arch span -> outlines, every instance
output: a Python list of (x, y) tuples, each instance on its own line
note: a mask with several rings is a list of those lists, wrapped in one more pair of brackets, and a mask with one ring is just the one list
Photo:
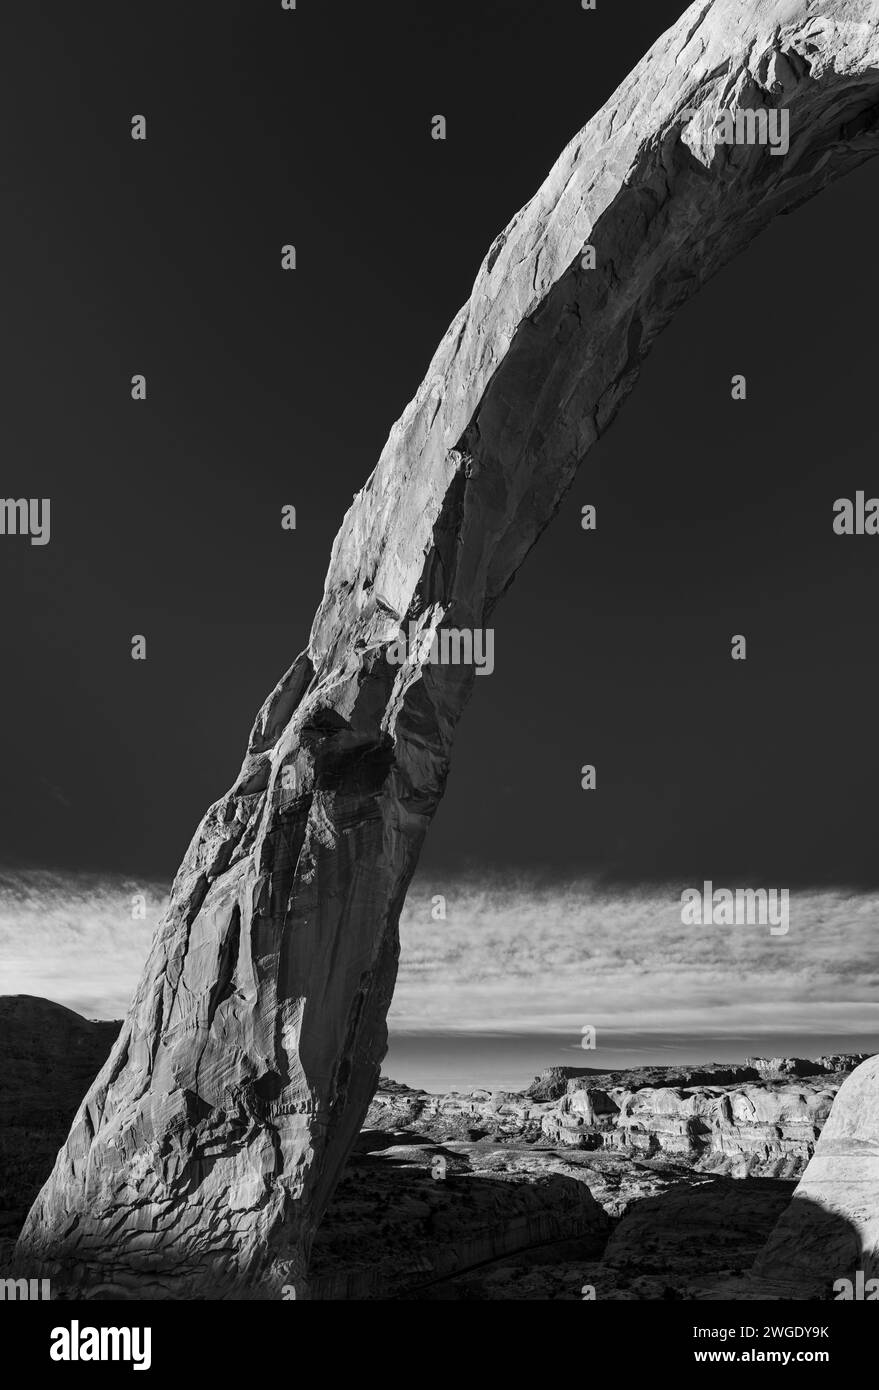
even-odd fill
[[(578, 467), (635, 384), (641, 360), (676, 308), (767, 224), (879, 150), (879, 0), (698, 0), (562, 152), (542, 187), (495, 240), (417, 395), (393, 428), (378, 465), (343, 520), (309, 642), (257, 716), (238, 781), (206, 814), (184, 858), (119, 1041), (88, 1094), (20, 1238), (17, 1257), (30, 1273), (50, 1275), (58, 1292), (109, 1286), (120, 1297), (273, 1298), (289, 1283), (305, 1298), (310, 1242), (377, 1083), (396, 968), (398, 915), (446, 778), (456, 722), (475, 682), (473, 667), (424, 661), (436, 628), (481, 629), (559, 504)], [(787, 114), (789, 147), (720, 143), (723, 122), (756, 111)], [(401, 663), (386, 659), (401, 624), (422, 635)]]

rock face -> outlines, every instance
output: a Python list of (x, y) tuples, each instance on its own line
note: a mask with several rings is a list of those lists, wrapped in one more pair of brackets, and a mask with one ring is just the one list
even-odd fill
[(759, 1174), (788, 1178), (799, 1174), (811, 1156), (840, 1084), (834, 1084), (672, 1088), (615, 1089), (582, 1088), (565, 1097), (543, 1120), (543, 1132), (549, 1141), (586, 1147), (619, 1148), (629, 1153), (674, 1155), (704, 1170), (740, 1176)]
[[(312, 1246), (310, 1297), (334, 1300), (356, 1298), (579, 1299), (584, 1284), (592, 1284), (599, 1300), (713, 1296), (719, 1284), (723, 1295), (747, 1296), (746, 1272), (791, 1195), (793, 1184), (766, 1178), (733, 1179), (702, 1174), (661, 1157), (632, 1164), (620, 1153), (553, 1150), (510, 1140), (436, 1143), (422, 1134), (364, 1131)], [(432, 1177), (438, 1155), (447, 1165), (445, 1178)]]
[(866, 1281), (879, 1276), (879, 1056), (873, 1056), (856, 1069), (841, 1088), (813, 1156), (795, 1192), (793, 1200), (781, 1218), (754, 1267), (754, 1278), (777, 1285), (784, 1296), (833, 1298), (833, 1284), (842, 1278), (855, 1282), (859, 1270)]
[[(621, 1073), (571, 1076), (562, 1095), (550, 1100), (534, 1099), (535, 1085), (526, 1094), (477, 1090), (464, 1094), (435, 1095), (383, 1082), (368, 1111), (366, 1124), (377, 1130), (415, 1131), (438, 1141), (475, 1141), (488, 1136), (501, 1142), (538, 1143), (565, 1149), (612, 1152), (631, 1158), (669, 1158), (697, 1171), (741, 1178), (753, 1175), (794, 1180), (804, 1172), (846, 1073), (860, 1062), (860, 1055), (810, 1061), (802, 1059), (750, 1059), (751, 1065), (691, 1069), (648, 1067)], [(727, 1080), (735, 1072), (751, 1078), (743, 1081)], [(827, 1071), (826, 1060), (839, 1064), (841, 1070)], [(686, 1078), (695, 1078), (700, 1084), (686, 1084)]]
[[(699, 0), (656, 45), (561, 155), (542, 187), (492, 244), (472, 291), (339, 531), (310, 641), (261, 708), (234, 787), (209, 809), (185, 856), (119, 1040), (87, 1097), (18, 1243), (21, 1266), (51, 1277), (57, 1290), (150, 1298), (275, 1298), (286, 1285), (305, 1298), (310, 1244), (378, 1082), (398, 953), (397, 918), (446, 779), (455, 726), (474, 683), (473, 665), (425, 661), (438, 629), (480, 630), (558, 506), (583, 457), (608, 426), (636, 380), (641, 359), (676, 309), (771, 220), (877, 152), (876, 105), (879, 95), (879, 9), (857, 0)], [(791, 149), (781, 158), (759, 145), (720, 144), (716, 118), (757, 106), (789, 112)], [(402, 625), (417, 634), (402, 665), (386, 659)], [(586, 246), (595, 248), (596, 269), (583, 268)]]
[(475, 1143), (431, 1144), (420, 1137), (364, 1132), (338, 1186), (313, 1248), (309, 1296), (322, 1299), (385, 1298), (416, 1292), (444, 1278), (522, 1250), (549, 1243), (574, 1241), (583, 1252), (600, 1257), (612, 1222), (586, 1182), (551, 1155), (528, 1155)]

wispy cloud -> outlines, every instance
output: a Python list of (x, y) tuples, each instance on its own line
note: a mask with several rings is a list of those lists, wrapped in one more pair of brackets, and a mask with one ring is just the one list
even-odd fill
[[(879, 1031), (879, 964), (875, 949), (879, 919), (879, 897), (844, 891), (791, 893), (789, 934), (772, 937), (766, 927), (684, 926), (681, 921), (680, 892), (683, 885), (609, 890), (589, 880), (549, 886), (513, 880), (418, 883), (410, 894), (401, 923), (402, 948), (399, 980), (391, 1015), (394, 1025), (412, 1031), (442, 1029), (558, 1032), (573, 1035), (587, 1022), (603, 1029), (716, 1033), (761, 1031), (859, 1034)], [(446, 920), (433, 920), (434, 897), (446, 897)]]
[[(524, 878), (422, 880), (414, 884), (402, 916), (400, 973), (390, 1019), (393, 1028), (406, 1031), (556, 1033), (575, 1039), (584, 1022), (602, 1029), (720, 1034), (757, 1031), (858, 1036), (879, 1031), (878, 897), (844, 890), (791, 893), (789, 934), (772, 938), (766, 927), (683, 926), (679, 886), (610, 890), (588, 880), (546, 886)], [(44, 995), (93, 1018), (123, 1016), (166, 901), (165, 885), (126, 879), (17, 870), (0, 874), (0, 992)], [(444, 895), (446, 920), (434, 920), (436, 895)], [(131, 915), (137, 894), (144, 896), (144, 918)]]
[[(143, 966), (154, 930), (168, 900), (164, 885), (88, 874), (70, 875), (51, 872), (14, 870), (0, 873), (0, 994), (22, 993), (45, 997), (66, 1005), (87, 1017), (118, 1018), (123, 1017)], [(132, 915), (143, 910), (143, 917)]]

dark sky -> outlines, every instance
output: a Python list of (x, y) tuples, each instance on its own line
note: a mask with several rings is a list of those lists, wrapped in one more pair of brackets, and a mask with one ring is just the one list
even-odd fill
[[(461, 302), (492, 239), (540, 184), (561, 149), (683, 8), (674, 0), (601, 0), (594, 14), (572, 0), (304, 0), (292, 14), (273, 1), (30, 3), (8, 17), (3, 91), (3, 495), (52, 497), (52, 543), (0, 537), (3, 610), (1, 861), (172, 876), (203, 810), (233, 782), (255, 710), (306, 639), (336, 529)], [(480, 681), (460, 728), (450, 785), (422, 861), (427, 868), (469, 867), (760, 882), (879, 882), (875, 841), (878, 538), (834, 536), (832, 500), (878, 490), (875, 327), (878, 285), (876, 166), (869, 166), (772, 228), (684, 310), (656, 346), (630, 403), (586, 462), (566, 504), (495, 615), (496, 674)], [(598, 533), (579, 530), (583, 503), (598, 505)], [(579, 790), (582, 763), (598, 765), (598, 791)], [(731, 634), (748, 636), (748, 662), (730, 661)], [(732, 373), (747, 374), (748, 402), (730, 401)], [(148, 116), (146, 144), (128, 138), (133, 113)], [(130, 401), (132, 373), (148, 376), (148, 401)], [(131, 634), (147, 635), (148, 661), (130, 660)], [(297, 272), (280, 271), (280, 247), (297, 245)], [(430, 140), (433, 114), (447, 115), (448, 142)], [(280, 530), (283, 504), (297, 506), (297, 532)]]

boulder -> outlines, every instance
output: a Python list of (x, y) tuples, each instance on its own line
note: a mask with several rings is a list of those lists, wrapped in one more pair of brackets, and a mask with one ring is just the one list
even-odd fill
[(773, 1231), (753, 1268), (754, 1279), (781, 1287), (785, 1296), (834, 1298), (833, 1285), (844, 1278), (855, 1284), (860, 1271), (864, 1282), (879, 1276), (879, 1055), (862, 1063), (844, 1082), (837, 1095), (813, 1156), (796, 1189), (792, 1200)]

